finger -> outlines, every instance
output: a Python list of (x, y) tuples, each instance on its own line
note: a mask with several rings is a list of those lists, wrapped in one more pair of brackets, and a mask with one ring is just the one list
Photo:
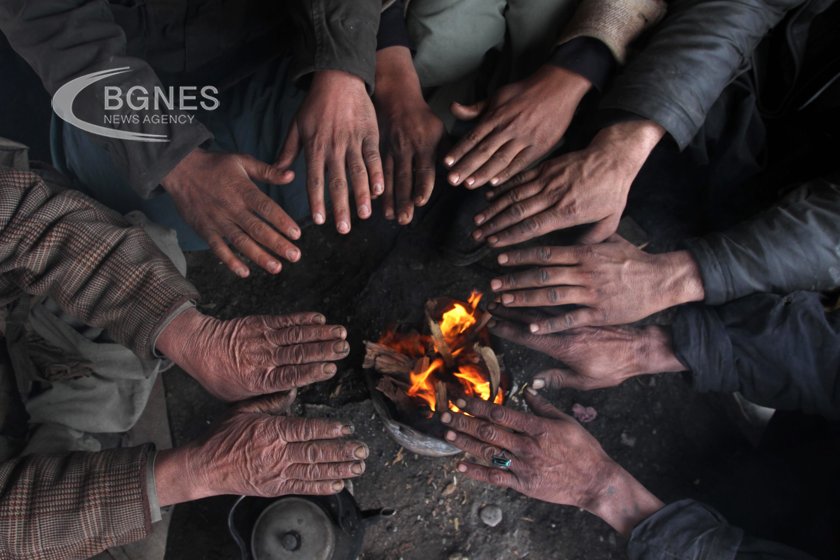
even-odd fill
[(611, 237), (616, 231), (618, 227), (620, 218), (615, 218), (611, 217), (600, 221), (591, 226), (591, 228), (578, 239), (579, 243), (584, 244), (595, 244), (600, 243)]
[(576, 265), (580, 263), (578, 248), (574, 246), (564, 247), (557, 247), (544, 246), (540, 247), (533, 247), (525, 249), (513, 250), (503, 253), (498, 256), (498, 260), (499, 264), (504, 266), (543, 265)]
[(488, 307), (495, 320), (504, 320), (516, 323), (526, 329), (532, 323), (542, 319), (547, 316), (542, 310), (528, 309), (527, 311), (521, 308), (510, 308), (499, 305), (493, 304), (493, 307)]
[(535, 239), (553, 231), (568, 227), (565, 221), (560, 221), (553, 210), (548, 210), (527, 218), (507, 229), (491, 235), (487, 238), (487, 242), (491, 247), (498, 248), (509, 246)]
[(571, 417), (563, 413), (542, 396), (534, 392), (525, 390), (525, 399), (527, 404), (536, 415), (546, 418), (561, 420), (575, 421)]
[(243, 217), (240, 227), (254, 240), (273, 254), (279, 258), (283, 258), (291, 262), (296, 262), (300, 260), (301, 254), (300, 250), (293, 244), (271, 227), (256, 216), (252, 216), (248, 217)]
[(607, 326), (617, 324), (609, 319), (608, 315), (603, 310), (587, 307), (583, 307), (572, 311), (564, 312), (558, 315), (540, 320), (533, 323), (529, 327), (531, 332), (539, 335), (543, 335), (562, 332), (572, 329), (586, 327)]
[(349, 171), (354, 194), (357, 213), (360, 219), (366, 219), (370, 217), (371, 213), (371, 189), (367, 172), (367, 168), (361, 153), (361, 147), (359, 146), (348, 151), (346, 164)]
[[(326, 419), (291, 417), (284, 417), (275, 419), (275, 426), (283, 440), (292, 444), (299, 443), (311, 443), (317, 441), (315, 448), (325, 445), (332, 449), (346, 445), (350, 445), (354, 450), (362, 444), (342, 439), (336, 439), (351, 435), (354, 431), (353, 426), (339, 421)], [(345, 460), (353, 460), (355, 455), (348, 456), (344, 454), (334, 461), (318, 461), (296, 460), (292, 462), (337, 462)], [(297, 452), (302, 452), (309, 448), (295, 448)], [(289, 449), (293, 449), (293, 445), (289, 445)], [(357, 457), (363, 459), (367, 457)]]
[(578, 376), (571, 370), (563, 368), (553, 368), (537, 373), (533, 379), (531, 385), (534, 389), (539, 390), (545, 388), (554, 390), (567, 389), (580, 389), (585, 388), (576, 382)]
[(483, 211), (474, 217), (475, 224), (480, 226), (500, 214), (508, 210), (515, 205), (526, 201), (538, 195), (542, 190), (542, 186), (537, 182), (530, 182), (509, 191), (497, 198)]
[(238, 404), (234, 409), (234, 413), (245, 414), (260, 414), (280, 416), (288, 414), (290, 408), (297, 396), (297, 389), (293, 388), (289, 391), (260, 397)]
[(268, 373), (265, 384), (268, 391), (279, 391), (288, 390), (294, 388), (301, 388), (330, 379), (336, 374), (338, 367), (333, 363), (316, 363), (293, 366), (286, 366), (275, 368)]
[(384, 177), (385, 187), (382, 200), (385, 218), (388, 220), (393, 220), (396, 216), (394, 202), (395, 204), (394, 189), (394, 167), (395, 167), (393, 158), (390, 154), (386, 156), (384, 163)]
[[(225, 232), (225, 236), (230, 244), (251, 261), (270, 273), (275, 274), (279, 273), (282, 269), (281, 263), (268, 253), (259, 245), (255, 242), (247, 232), (240, 227), (231, 225)], [(244, 222), (248, 220), (240, 218), (240, 221)]]
[(414, 163), (414, 186), (413, 201), (416, 206), (421, 207), (426, 205), (430, 199), (434, 188), (436, 176), (435, 157), (435, 153), (430, 151), (415, 156)]
[[(477, 238), (488, 238), (499, 232), (509, 229), (520, 224), (524, 224), (531, 218), (539, 214), (552, 207), (552, 200), (548, 196), (542, 195), (536, 195), (517, 202), (511, 205), (506, 209), (483, 224), (476, 232), (480, 236)], [(521, 188), (523, 192), (519, 197), (527, 195), (527, 185)]]
[(576, 286), (553, 286), (545, 288), (507, 292), (502, 294), (501, 301), (504, 306), (513, 307), (535, 307), (569, 305), (582, 305), (592, 303), (593, 299), (592, 289)]
[(482, 459), (488, 463), (492, 461), (493, 457), (501, 455), (503, 451), (497, 447), (480, 441), (468, 435), (451, 430), (446, 432), (445, 437), (447, 442), (477, 458)]
[(461, 414), (446, 412), (441, 415), (441, 422), (448, 426), (454, 431), (471, 436), (480, 442), (497, 448), (504, 449), (517, 453), (523, 449), (522, 436), (513, 433), (490, 422), (471, 417)]
[[(270, 197), (258, 189), (254, 189), (250, 195), (246, 198), (246, 203), (251, 211), (261, 217), (278, 231), (290, 239), (295, 240), (301, 238), (301, 230), (297, 223)], [(292, 261), (299, 259), (299, 250), (294, 248), (297, 257), (291, 258), (295, 255), (280, 254)]]
[(488, 420), (500, 426), (523, 432), (527, 432), (533, 423), (533, 418), (527, 414), (522, 412), (516, 411), (507, 407), (491, 403), (471, 397), (459, 399), (456, 404), (462, 411), (466, 411), (474, 416)]
[(325, 146), (319, 139), (314, 138), (307, 141), (304, 148), (307, 171), (306, 186), (313, 220), (315, 224), (320, 225), (324, 224), (326, 220), (326, 211), (324, 193), (325, 153)]
[(349, 461), (338, 463), (302, 464), (292, 464), (285, 470), (285, 474), (288, 478), (305, 481), (326, 481), (347, 479), (357, 477), (364, 473), (365, 467), (365, 463), (360, 461)]
[(278, 494), (279, 495), (293, 494), (298, 495), (332, 495), (342, 491), (345, 487), (345, 483), (341, 480), (329, 481), (313, 481), (291, 480), (285, 480)]
[(488, 191), (487, 198), (493, 200), (515, 188), (531, 182), (538, 178), (542, 171), (538, 168), (534, 168), (515, 175), (507, 181), (502, 183), (498, 186)]
[(347, 331), (345, 327), (334, 325), (301, 325), (297, 326), (291, 326), (269, 331), (264, 334), (267, 340), (273, 344), (286, 346), (305, 343), (336, 340), (344, 340), (347, 336)]
[(510, 471), (496, 468), (492, 468), (465, 462), (458, 463), (458, 471), (471, 479), (501, 487), (518, 489), (518, 480), (514, 474)]
[(275, 364), (282, 365), (297, 365), (307, 363), (315, 363), (337, 361), (344, 359), (349, 353), (350, 348), (348, 343), (342, 339), (338, 341), (318, 342), (289, 346), (279, 346), (273, 349), (273, 359)]
[(507, 167), (506, 167), (488, 181), (494, 187), (503, 185), (521, 173), (538, 160), (540, 156), (538, 151), (531, 148), (527, 148), (516, 155)]
[(369, 450), (366, 445), (358, 441), (339, 439), (304, 441), (289, 444), (287, 448), (287, 457), (291, 462), (305, 464), (334, 463), (351, 461), (364, 460), (369, 456)]
[(535, 335), (530, 332), (529, 327), (519, 325), (506, 321), (496, 321), (494, 325), (490, 327), (490, 331), (495, 335), (511, 342), (551, 356), (557, 359), (562, 359), (563, 352), (568, 348), (568, 344), (557, 340), (557, 337), (548, 337)]
[(509, 166), (516, 157), (522, 151), (520, 146), (512, 140), (504, 144), (482, 165), (472, 173), (471, 177), (467, 178), (466, 182), (468, 186), (480, 186), (488, 183), (500, 172)]
[(411, 168), (412, 164), (412, 158), (402, 153), (395, 154), (395, 164), (396, 168), (395, 179), (395, 202), (399, 225), (406, 225), (410, 223), (413, 216), (414, 204), (411, 198), (413, 173)]
[(261, 317), (267, 328), (283, 328), (298, 325), (322, 325), (326, 323), (326, 317), (320, 313), (314, 312), (300, 312), (284, 315), (266, 315)]
[(285, 170), (292, 166), (300, 151), (301, 147), (301, 138), (296, 120), (291, 125), (285, 141), (275, 163), (276, 167), (282, 170)]
[(239, 163), (245, 172), (252, 180), (277, 185), (289, 184), (294, 178), (294, 173), (289, 170), (284, 170), (257, 159), (247, 154), (239, 154), (238, 159)]
[(248, 268), (233, 252), (221, 236), (214, 234), (207, 238), (208, 245), (211, 250), (233, 273), (242, 278), (247, 278), (250, 273)]
[(488, 163), (509, 140), (507, 134), (494, 126), (487, 126), (482, 123), (478, 125), (479, 130), (486, 130), (484, 138), (479, 142), (454, 165), (449, 173), (450, 181), (454, 186), (463, 183), (468, 189), (478, 188), (484, 184), (476, 181), (475, 172)]
[(337, 231), (343, 235), (349, 233), (351, 229), (351, 224), (348, 187), (345, 170), (344, 154), (346, 148), (337, 145), (328, 160), (329, 187), (330, 198), (332, 202), (334, 217)]
[(504, 275), (491, 280), (491, 289), (495, 292), (503, 292), (520, 289), (535, 288), (550, 286), (581, 286), (584, 279), (579, 267), (542, 267)]
[(379, 147), (378, 130), (375, 135), (369, 135), (363, 140), (362, 147), (362, 154), (365, 162), (373, 196), (376, 197), (380, 196), (384, 190), (384, 178), (381, 157)]
[(457, 119), (466, 121), (478, 118), (487, 106), (487, 101), (483, 100), (473, 104), (469, 105), (453, 102), (450, 107), (451, 112)]

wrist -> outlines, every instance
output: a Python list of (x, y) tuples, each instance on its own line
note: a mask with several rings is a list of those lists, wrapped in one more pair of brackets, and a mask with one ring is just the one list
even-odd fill
[(679, 372), (685, 371), (686, 367), (680, 362), (673, 350), (673, 342), (669, 330), (655, 324), (640, 328), (636, 346), (637, 363), (635, 370), (639, 373), (636, 375)]
[(191, 447), (179, 448), (159, 451), (155, 459), (154, 472), (155, 483), (158, 500), (160, 507), (183, 503), (209, 497), (215, 494), (199, 483), (192, 466), (192, 457), (196, 451)]
[(160, 333), (156, 342), (156, 350), (191, 374), (187, 365), (187, 357), (196, 350), (192, 346), (193, 336), (204, 328), (208, 321), (213, 321), (214, 319), (200, 312), (194, 307), (190, 307), (171, 320), (167, 326)]
[(637, 525), (664, 507), (664, 503), (657, 498), (629, 473), (618, 465), (607, 459), (611, 464), (607, 470), (608, 475), (599, 486), (597, 491), (582, 508), (602, 519), (622, 535), (627, 537)]
[(374, 95), (374, 102), (378, 108), (385, 110), (396, 110), (425, 105), (419, 78), (414, 67), (409, 49), (401, 46), (393, 46), (378, 51), (376, 55), (376, 85)]
[(653, 150), (665, 134), (664, 128), (650, 120), (639, 119), (617, 123), (602, 129), (597, 133), (591, 144), (591, 148), (605, 150), (614, 155), (616, 161), (622, 162), (632, 170), (634, 175), (640, 170)]
[(200, 165), (199, 160), (206, 152), (200, 148), (196, 148), (184, 157), (161, 181), (161, 185), (170, 195), (173, 191), (177, 191), (179, 187), (186, 179), (194, 174), (194, 169)]
[(705, 300), (705, 292), (701, 273), (697, 263), (689, 251), (682, 250), (658, 255), (658, 268), (662, 273), (662, 285), (660, 293), (669, 295), (665, 308), (692, 302), (699, 302)]
[(580, 101), (589, 91), (592, 87), (590, 80), (580, 74), (559, 66), (551, 64), (543, 64), (532, 76), (526, 79), (532, 84), (539, 83), (547, 86), (553, 91), (557, 91), (562, 93), (563, 97), (573, 97)]

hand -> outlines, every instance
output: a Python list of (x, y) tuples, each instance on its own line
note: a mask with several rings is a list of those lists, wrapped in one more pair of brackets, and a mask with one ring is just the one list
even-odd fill
[(332, 362), (345, 358), (349, 352), (345, 327), (327, 324), (324, 317), (316, 313), (301, 313), (284, 316), (252, 316), (223, 321), (212, 318), (192, 309), (182, 313), (171, 322), (158, 338), (156, 348), (198, 381), (205, 389), (217, 398), (228, 401), (238, 401), (257, 396), (285, 391), (329, 379), (336, 373), (337, 367)]
[(452, 113), (460, 120), (480, 119), (474, 129), (452, 149), (444, 160), (445, 165), (450, 168), (448, 179), (452, 185), (465, 184), (468, 189), (478, 188), (488, 182), (495, 186), (507, 181), (552, 150), (563, 137), (580, 102), (591, 87), (591, 83), (585, 78), (573, 72), (551, 65), (545, 65), (529, 78), (503, 87), (489, 100), (467, 106), (456, 103), (452, 104)]
[(458, 471), (475, 480), (513, 489), (527, 496), (552, 503), (577, 507), (598, 515), (623, 535), (629, 534), (636, 525), (663, 507), (662, 503), (608, 456), (594, 437), (572, 418), (562, 413), (534, 392), (526, 392), (526, 401), (536, 415), (531, 415), (476, 399), (461, 400), (456, 406), (473, 416), (447, 412), (442, 415), (442, 422), (452, 428), (444, 437), (457, 447), (489, 463), (493, 457), (503, 455), (512, 461), (508, 470), (469, 462), (459, 462)]
[(364, 472), (368, 449), (362, 442), (342, 439), (353, 433), (353, 427), (334, 420), (297, 418), (284, 416), (294, 395), (278, 395), (241, 405), (204, 440), (178, 449), (158, 452), (155, 462), (155, 478), (160, 505), (164, 506), (213, 496), (230, 494), (263, 497), (275, 497), (289, 494), (322, 495), (334, 494), (342, 490), (346, 479), (359, 476)]
[(233, 272), (244, 279), (251, 273), (248, 268), (232, 251), (228, 243), (266, 271), (276, 274), (283, 268), (278, 258), (297, 263), (301, 255), (300, 250), (288, 240), (299, 240), (302, 231), (287, 213), (253, 183), (257, 181), (279, 185), (290, 183), (294, 176), (292, 172), (282, 172), (248, 155), (217, 153), (196, 149), (180, 162), (160, 183), (173, 199), (180, 215), (207, 243), (216, 256)]
[(493, 312), (496, 319), (490, 323), (490, 330), (494, 335), (545, 354), (560, 362), (558, 367), (535, 374), (532, 384), (533, 388), (592, 390), (616, 386), (628, 379), (639, 375), (682, 371), (686, 369), (676, 357), (669, 333), (660, 326), (630, 327), (588, 328), (576, 329), (560, 335), (532, 335), (525, 324), (540, 320), (532, 314), (513, 312), (496, 307)]
[(492, 203), (488, 209), (475, 216), (475, 222), (479, 227), (472, 236), (477, 240), (486, 240), (491, 247), (504, 247), (531, 240), (550, 232), (592, 223), (592, 227), (580, 241), (584, 243), (598, 243), (616, 232), (633, 181), (652, 150), (664, 134), (664, 129), (649, 121), (631, 121), (614, 125), (600, 131), (586, 149), (546, 161), (535, 169), (527, 171), (487, 194)]
[(325, 176), (329, 177), (328, 186), (338, 233), (345, 234), (351, 231), (351, 223), (347, 175), (349, 171), (358, 217), (365, 220), (371, 216), (371, 192), (378, 197), (385, 188), (379, 150), (379, 134), (374, 109), (362, 79), (348, 73), (334, 70), (323, 70), (315, 73), (308, 93), (295, 118), (275, 166), (279, 169), (288, 169), (303, 148), (307, 169), (307, 188), (313, 220), (316, 224), (324, 224), (326, 213), (324, 193)]
[(538, 247), (512, 251), (499, 255), (498, 262), (504, 266), (540, 266), (491, 280), (491, 290), (501, 294), (501, 303), (507, 307), (530, 307), (571, 305), (584, 306), (573, 310), (561, 312), (530, 325), (531, 332), (542, 334), (558, 332), (580, 327), (614, 325), (633, 323), (660, 311), (681, 304), (704, 299), (703, 281), (697, 264), (687, 251), (659, 254), (649, 254), (637, 248), (616, 234), (605, 242), (597, 245), (562, 247)]
[(412, 221), (415, 206), (422, 207), (429, 201), (434, 188), (436, 172), (435, 163), (437, 148), (445, 134), (444, 124), (431, 110), (423, 98), (418, 77), (414, 68), (410, 52), (406, 47), (390, 47), (377, 51), (377, 87), (374, 100), (380, 122), (382, 150), (384, 160), (385, 186), (383, 205), (386, 219), (392, 220), (396, 216), (400, 225), (407, 225)]

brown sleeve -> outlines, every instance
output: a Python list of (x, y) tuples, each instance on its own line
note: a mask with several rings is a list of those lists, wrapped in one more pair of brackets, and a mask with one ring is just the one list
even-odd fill
[(0, 296), (11, 297), (22, 293), (50, 296), (68, 313), (90, 325), (104, 328), (115, 341), (128, 347), (142, 358), (153, 358), (153, 338), (162, 324), (186, 302), (197, 299), (198, 293), (140, 227), (132, 227), (119, 215), (79, 192), (48, 185), (36, 175), (0, 168)]
[(141, 539), (148, 535), (151, 525), (147, 493), (147, 465), (154, 446), (146, 445), (141, 447), (57, 456), (33, 455), (0, 463), (0, 558), (11, 560), (63, 560), (71, 558), (87, 558), (109, 548)]
[(625, 63), (628, 45), (644, 31), (656, 24), (665, 15), (666, 7), (664, 0), (582, 0), (573, 18), (564, 30), (557, 44), (562, 44), (578, 37), (590, 37), (600, 40), (608, 47), (619, 63)]

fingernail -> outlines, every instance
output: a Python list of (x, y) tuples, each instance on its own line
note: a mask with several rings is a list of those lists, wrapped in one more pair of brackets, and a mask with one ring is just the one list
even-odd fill
[(347, 435), (351, 435), (355, 432), (355, 428), (354, 425), (350, 424), (351, 425), (344, 425), (341, 430), (342, 435), (349, 436)]
[(345, 328), (343, 327), (337, 327), (331, 330), (332, 334), (332, 335), (343, 339), (347, 337), (347, 332)]
[(483, 224), (486, 220), (486, 216), (482, 214), (480, 214), (475, 216), (474, 221), (477, 225), (479, 225)]
[(490, 184), (494, 186), (498, 185), (500, 181), (498, 177), (495, 177), (490, 180)]
[(291, 238), (296, 240), (299, 239), (302, 233), (300, 229), (298, 228), (291, 228), (288, 233)]
[(366, 459), (369, 455), (369, 450), (366, 445), (362, 445), (357, 447), (354, 452), (354, 456), (359, 459)]
[(475, 180), (473, 177), (470, 177), (465, 180), (466, 184), (471, 187), (472, 186), (474, 185), (476, 181)]
[(415, 201), (415, 205), (420, 206), (424, 205), (425, 203), (425, 199), (422, 197), (416, 197), (414, 203)]
[(456, 174), (452, 174), (449, 176), (449, 180), (452, 185), (458, 185), (460, 180), (460, 175)]
[(286, 252), (286, 256), (289, 261), (296, 262), (300, 257), (300, 251), (295, 249), (291, 249)]
[(340, 492), (344, 487), (344, 482), (342, 481), (337, 481), (333, 483), (331, 487), (334, 492)]
[(538, 396), (538, 395), (537, 391), (532, 388), (528, 387), (527, 389), (526, 387), (526, 392), (532, 396)]
[(351, 470), (354, 474), (359, 475), (363, 474), (365, 467), (364, 463), (354, 463), (352, 467), (351, 466)]
[(444, 163), (447, 167), (451, 167), (453, 164), (454, 166), (455, 161), (453, 157), (447, 157), (444, 159)]
[(498, 237), (494, 236), (493, 236), (488, 239), (488, 243), (492, 245), (494, 245), (498, 243), (499, 241)]
[(391, 211), (386, 211), (385, 214), (385, 218), (388, 220), (393, 220), (394, 218), (395, 217), (393, 212)]
[(458, 399), (456, 402), (456, 406), (461, 409), (463, 409), (467, 406), (467, 402), (463, 399)]
[(487, 191), (485, 194), (485, 198), (488, 200), (492, 200), (495, 196), (495, 195), (494, 191)]
[(321, 225), (325, 223), (325, 216), (320, 213), (316, 213), (313, 215), (313, 219), (316, 224)]
[(501, 280), (497, 279), (495, 279), (491, 281), (491, 288), (495, 291), (497, 291), (502, 288), (502, 284)]
[(398, 220), (401, 225), (405, 225), (409, 223), (410, 221), (408, 214), (405, 212), (401, 213), (400, 212), (399, 219), (400, 220)]
[(509, 260), (509, 255), (505, 254), (500, 254), (498, 257), (498, 263), (502, 265), (508, 264)]
[(458, 472), (465, 473), (467, 470), (467, 468), (465, 464), (461, 463), (459, 463), (457, 467)]
[(346, 341), (342, 341), (340, 342), (336, 342), (333, 347), (334, 351), (339, 354), (347, 352), (349, 350), (349, 346)]
[(326, 324), (326, 317), (320, 314), (318, 314), (314, 316), (314, 321), (316, 324), (320, 324), (322, 325)]
[(452, 414), (449, 412), (444, 412), (441, 416), (441, 422), (445, 424), (449, 424), (451, 422), (452, 418)]
[(373, 191), (376, 196), (377, 196), (381, 195), (384, 191), (384, 184), (380, 183), (376, 183), (373, 187)]
[(247, 268), (243, 267), (237, 267), (235, 271), (235, 272), (239, 277), (243, 278), (247, 278), (249, 275), (249, 271)]
[(473, 239), (477, 241), (481, 239), (483, 235), (483, 232), (480, 230), (475, 230), (472, 235)]
[(281, 266), (279, 262), (273, 260), (269, 260), (266, 264), (267, 264), (267, 266), (272, 272), (276, 273), (280, 272), (281, 268)]
[(448, 441), (454, 441), (457, 437), (455, 432), (453, 431), (448, 431), (445, 435), (445, 439)]
[(487, 305), (487, 309), (491, 311), (495, 310), (499, 307), (498, 306), (495, 302), (492, 302)]
[(529, 328), (531, 333), (538, 333), (540, 329), (539, 325), (535, 324), (530, 324)]
[(337, 371), (337, 366), (334, 364), (330, 363), (324, 365), (323, 370), (326, 374), (334, 375)]
[(371, 214), (371, 210), (369, 206), (367, 205), (364, 205), (360, 206), (358, 211), (361, 218), (365, 219), (369, 217)]
[(337, 228), (338, 232), (342, 234), (346, 234), (350, 232), (350, 227), (349, 223), (345, 221), (342, 221), (338, 223)]
[(512, 294), (504, 294), (501, 299), (503, 304), (510, 304), (514, 302), (515, 298)]
[(532, 383), (532, 387), (537, 390), (542, 389), (545, 387), (545, 380), (541, 379), (534, 379)]
[(488, 323), (488, 327), (492, 329), (496, 327), (497, 327), (498, 323), (496, 320), (490, 320)]

